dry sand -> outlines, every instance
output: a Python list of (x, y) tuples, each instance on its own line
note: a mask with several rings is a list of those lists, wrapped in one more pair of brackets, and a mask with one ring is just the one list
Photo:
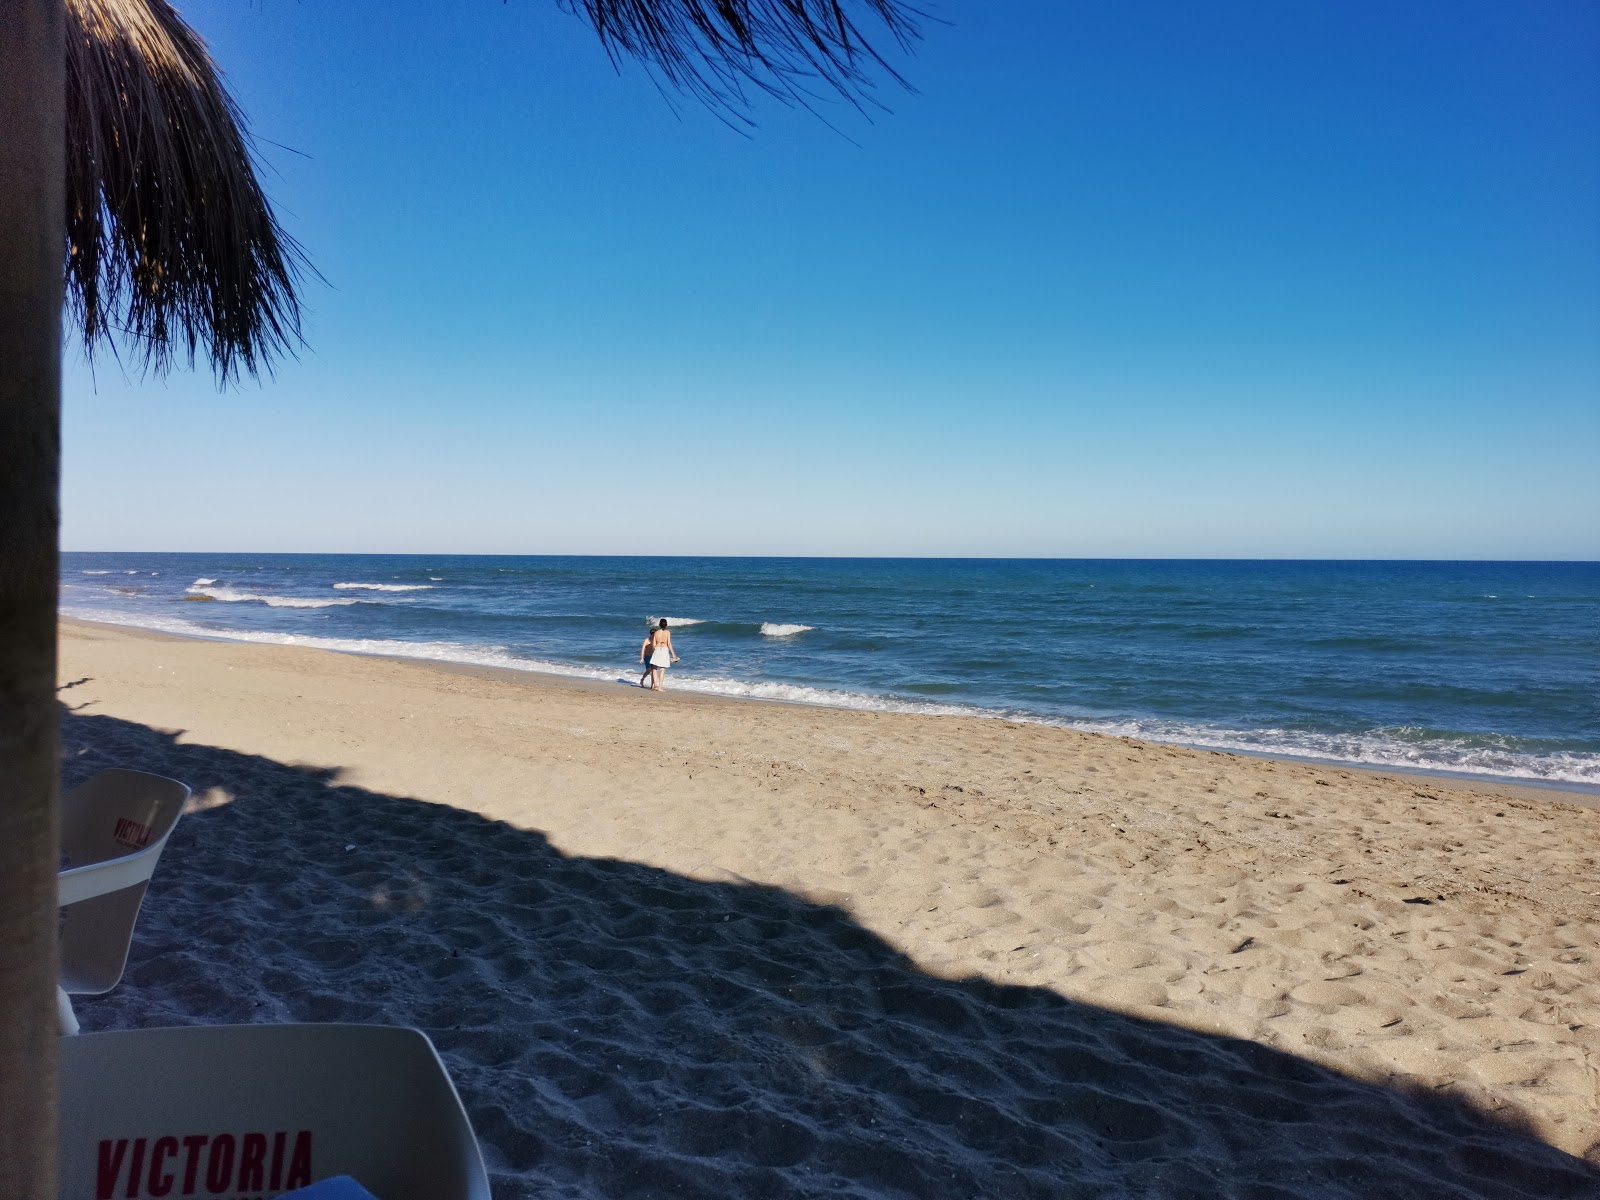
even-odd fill
[(356, 1020), (417, 1025), (433, 1036), (459, 1084), (502, 1196), (1295, 1197), (1600, 1196), (1600, 873), (1596, 869), (1600, 814), (1589, 798), (1204, 752), (993, 720), (879, 714), (754, 703), (269, 646), (214, 643), (64, 621), (61, 643), (66, 783), (118, 764), (178, 776), (198, 793), (156, 873), (124, 983), (77, 1006), (86, 1029), (199, 1022)]

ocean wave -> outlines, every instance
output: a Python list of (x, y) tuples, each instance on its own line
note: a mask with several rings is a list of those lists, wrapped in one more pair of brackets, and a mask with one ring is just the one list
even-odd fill
[(660, 620), (666, 620), (669, 628), (675, 628), (708, 623), (702, 619), (677, 617), (665, 617), (647, 616), (645, 620), (645, 624), (653, 627), (658, 626)]
[(81, 571), (81, 574), (93, 576), (107, 575), (113, 573), (109, 570), (105, 570), (85, 570)]
[(204, 599), (225, 602), (259, 602), (272, 607), (295, 608), (319, 608), (351, 605), (363, 602), (358, 599), (327, 599), (250, 593), (227, 587), (191, 586), (185, 599), (192, 600)]
[[(685, 621), (683, 624), (696, 626), (699, 634), (709, 633), (731, 635), (756, 636), (760, 627), (757, 622), (735, 622), (706, 619), (702, 620)], [(672, 622), (674, 628), (679, 622)]]
[(355, 582), (339, 582), (332, 585), (334, 589), (349, 590), (370, 590), (388, 592), (405, 592), (421, 590), (432, 590), (432, 584), (416, 585), (392, 584)]
[[(692, 675), (679, 669), (671, 675), (673, 689), (703, 694), (879, 712), (999, 719), (1224, 751), (1321, 760), (1352, 765), (1471, 776), (1600, 789), (1600, 754), (1519, 747), (1518, 739), (1397, 727), (1342, 734), (1276, 728), (1247, 730), (1165, 719), (1077, 719), (1052, 717), (1026, 711), (904, 699), (899, 697), (786, 683)], [(340, 652), (457, 663), (636, 685), (638, 676), (631, 666), (616, 668), (578, 665), (521, 656), (500, 645), (324, 637), (251, 630), (220, 630), (179, 618), (146, 613), (132, 621), (125, 612), (73, 605), (62, 610), (69, 616), (216, 640), (303, 646)], [(235, 594), (237, 598), (293, 607), (312, 607), (360, 602)]]
[(1185, 722), (1131, 719), (1116, 721), (1046, 721), (1075, 729), (1210, 749), (1341, 762), (1360, 765), (1600, 787), (1600, 755), (1562, 750), (1532, 750), (1516, 746), (1517, 739), (1487, 735), (1445, 734), (1402, 727), (1338, 734), (1276, 728), (1242, 730)]
[(814, 630), (815, 627), (801, 624), (789, 624), (765, 622), (759, 626), (759, 631), (762, 635), (770, 637), (787, 637)]
[(194, 580), (190, 587), (190, 591), (201, 588), (210, 587), (216, 584), (216, 579), (202, 577)]

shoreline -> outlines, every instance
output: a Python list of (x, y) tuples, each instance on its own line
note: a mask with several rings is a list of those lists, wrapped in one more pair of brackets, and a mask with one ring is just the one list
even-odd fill
[[(1174, 746), (1199, 752), (1368, 772), (1381, 776), (1395, 775), (1466, 784), (1509, 795), (1553, 794), (1580, 805), (1600, 807), (1600, 784), (1454, 771), (1441, 768), (1375, 763), (1274, 751), (1221, 747), (1201, 742), (1171, 741), (1085, 729), (1049, 717), (1018, 717), (995, 709), (945, 713), (862, 708), (778, 697), (738, 695), (670, 688), (665, 695), (676, 697), (692, 696), (712, 702), (740, 704), (749, 702), (828, 711), (881, 713), (938, 720), (985, 720), (1048, 729), (1063, 729), (1087, 736), (1136, 741), (1152, 746)], [(148, 637), (234, 645), (278, 646), (358, 658), (367, 658), (519, 683), (544, 684), (609, 692), (623, 685), (620, 678), (613, 682), (531, 666), (515, 667), (265, 641), (166, 630), (58, 614), (60, 624), (108, 628)]]

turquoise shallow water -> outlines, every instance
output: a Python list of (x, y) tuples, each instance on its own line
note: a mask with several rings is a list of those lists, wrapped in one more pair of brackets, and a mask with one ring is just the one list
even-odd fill
[(777, 559), (203, 554), (68, 554), (62, 559), (63, 613), (181, 633), (458, 661), (632, 682), (647, 617), (669, 616), (683, 661), (671, 674), (674, 687), (721, 694), (887, 710), (1000, 715), (1213, 747), (1600, 787), (1600, 563), (1494, 563)]

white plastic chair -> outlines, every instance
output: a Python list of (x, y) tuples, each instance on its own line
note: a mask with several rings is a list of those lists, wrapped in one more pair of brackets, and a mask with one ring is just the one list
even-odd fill
[(489, 1200), (490, 1192), (479, 1148), (454, 1086), (428, 1038), (416, 1029), (383, 1026), (298, 1024), (286, 1025), (202, 1026), (91, 1033), (61, 1040), (58, 1173), (61, 1200), (116, 1195), (268, 1197), (337, 1175), (349, 1175), (380, 1200)]
[(61, 799), (61, 848), (63, 864), (57, 879), (60, 909), (60, 968), (58, 1001), (64, 1033), (77, 1031), (67, 994), (99, 994), (110, 990), (121, 979), (139, 909), (158, 859), (189, 798), (190, 789), (180, 782), (144, 772), (114, 769), (102, 771)]

